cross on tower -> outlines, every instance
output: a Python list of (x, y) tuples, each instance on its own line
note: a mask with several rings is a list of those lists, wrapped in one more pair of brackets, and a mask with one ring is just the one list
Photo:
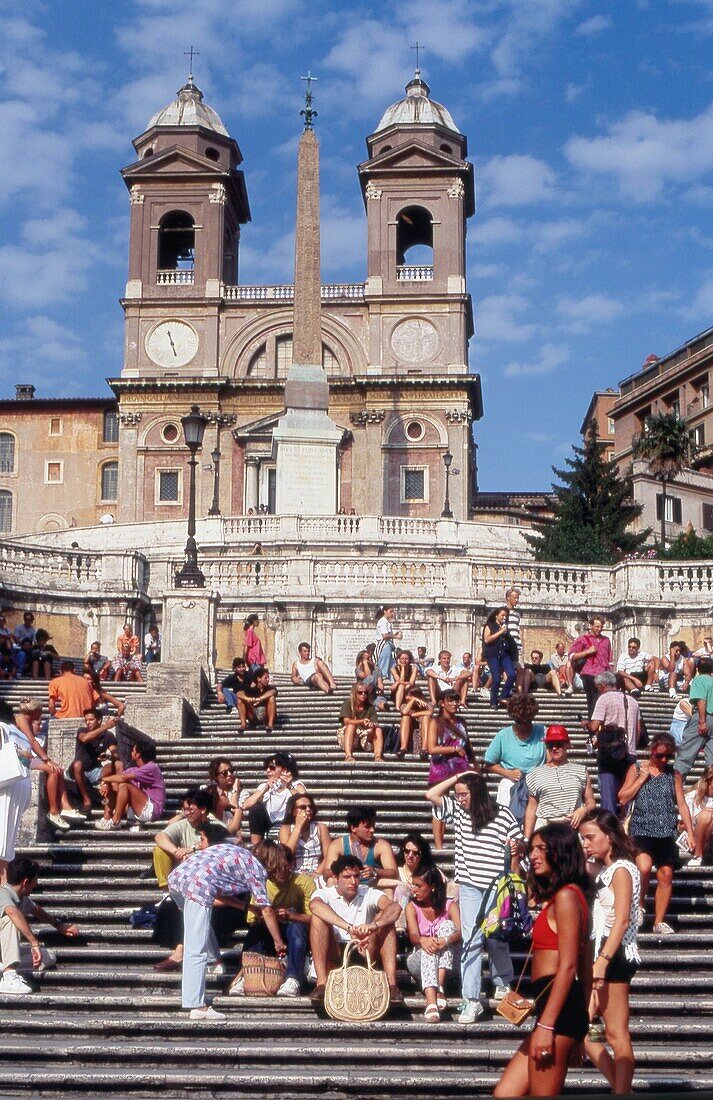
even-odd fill
[(416, 75), (420, 75), (419, 53), (425, 48), (416, 41), (415, 45), (411, 46), (411, 49), (415, 51), (416, 57), (416, 62), (415, 71)]
[(184, 51), (184, 56), (189, 56), (189, 68), (188, 81), (193, 83), (193, 60), (194, 56), (200, 56), (199, 52), (194, 50), (194, 46), (191, 46), (189, 51)]
[(313, 99), (312, 86), (312, 81), (316, 81), (318, 78), (312, 75), (308, 69), (308, 74), (300, 78), (306, 82), (305, 95), (305, 108), (299, 112), (304, 119), (304, 129), (309, 130), (313, 129), (313, 119), (319, 114), (312, 106)]

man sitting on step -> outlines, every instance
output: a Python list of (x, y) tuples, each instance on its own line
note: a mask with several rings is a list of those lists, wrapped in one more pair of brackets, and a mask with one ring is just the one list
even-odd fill
[(84, 725), (77, 729), (75, 751), (75, 757), (67, 772), (69, 778), (75, 781), (86, 814), (92, 809), (92, 799), (91, 788), (97, 788), (105, 776), (122, 769), (118, 753), (117, 741), (112, 731), (117, 723), (117, 718), (109, 718), (103, 721), (98, 711), (93, 707), (84, 712)]
[(182, 801), (182, 809), (155, 838), (155, 845), (153, 853), (153, 864), (159, 887), (165, 890), (168, 880), (168, 876), (176, 865), (198, 850), (200, 846), (199, 826), (210, 820), (216, 827), (223, 828), (222, 823), (217, 821), (212, 815), (213, 797), (209, 791), (194, 787), (187, 790)]
[(108, 830), (121, 828), (127, 814), (136, 822), (135, 829), (139, 829), (141, 824), (148, 824), (162, 816), (165, 802), (165, 785), (162, 773), (156, 762), (156, 749), (153, 743), (143, 740), (132, 745), (131, 752), (132, 765), (122, 772), (108, 775), (102, 779), (100, 790), (107, 798), (104, 817), (96, 822), (96, 828)]
[(400, 880), (395, 856), (390, 844), (384, 838), (375, 838), (376, 810), (370, 806), (357, 805), (348, 808), (346, 818), (348, 832), (332, 840), (326, 855), (325, 866), (330, 867), (339, 856), (348, 855), (357, 858), (362, 865), (361, 881), (363, 885), (385, 887), (394, 885)]
[(265, 723), (265, 733), (269, 735), (273, 732), (277, 717), (276, 706), (277, 690), (270, 682), (270, 672), (266, 666), (259, 666), (248, 675), (244, 688), (237, 695), (237, 704), (240, 721), (240, 732), (245, 733), (248, 724), (253, 725)]
[(306, 642), (301, 642), (298, 647), (298, 659), (292, 664), (291, 675), (292, 683), (298, 686), (303, 685), (311, 689), (319, 690), (328, 695), (333, 694), (336, 689), (336, 683), (329, 668), (321, 659), (312, 655), (311, 646)]
[(238, 714), (237, 701), (237, 694), (244, 689), (248, 674), (247, 664), (243, 657), (235, 657), (232, 663), (232, 673), (222, 680), (217, 690), (217, 698), (219, 703), (224, 704), (228, 713)]
[(32, 993), (32, 988), (18, 971), (40, 971), (56, 966), (56, 955), (42, 947), (27, 919), (32, 917), (51, 925), (61, 934), (70, 937), (78, 936), (77, 925), (52, 917), (37, 903), (31, 900), (30, 895), (37, 887), (40, 867), (34, 860), (16, 857), (7, 865), (6, 880), (0, 888), (0, 966), (2, 970), (0, 981), (0, 994), (22, 996)]
[(398, 988), (396, 975), (397, 943), (395, 925), (401, 913), (401, 906), (389, 898), (383, 891), (361, 884), (364, 866), (360, 860), (350, 855), (339, 855), (330, 866), (335, 883), (316, 891), (310, 903), (312, 918), (310, 926), (310, 941), (317, 983), (310, 999), (320, 1003), (324, 997), (328, 972), (340, 962), (340, 947), (350, 941), (354, 941), (361, 956), (368, 953), (373, 962), (379, 957), (389, 985), (391, 1003), (403, 1003), (403, 996)]

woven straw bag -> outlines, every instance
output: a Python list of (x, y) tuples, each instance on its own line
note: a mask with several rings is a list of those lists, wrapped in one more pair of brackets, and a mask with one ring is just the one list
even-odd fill
[(353, 941), (346, 944), (342, 966), (330, 972), (327, 980), (324, 1001), (324, 1006), (329, 1016), (337, 1020), (366, 1022), (381, 1019), (388, 1010), (390, 1002), (388, 982), (385, 974), (375, 969), (368, 952), (366, 956), (367, 967), (356, 965), (348, 965), (349, 958), (356, 945)]
[(244, 992), (246, 996), (275, 996), (285, 979), (286, 968), (283, 962), (276, 958), (251, 951), (244, 951), (242, 957), (242, 973), (244, 980)]

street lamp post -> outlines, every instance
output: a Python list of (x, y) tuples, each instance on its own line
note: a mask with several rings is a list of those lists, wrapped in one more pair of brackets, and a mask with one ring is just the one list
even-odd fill
[(213, 489), (213, 499), (209, 510), (208, 515), (213, 517), (220, 516), (219, 501), (219, 466), (221, 453), (217, 447), (211, 453), (214, 474)]
[(196, 454), (202, 445), (205, 429), (208, 419), (201, 412), (197, 405), (192, 405), (190, 413), (181, 419), (186, 445), (190, 451), (189, 470), (189, 495), (188, 536), (185, 549), (185, 564), (175, 575), (175, 584), (177, 588), (205, 588), (205, 577), (198, 564), (197, 544), (195, 538), (196, 523), (195, 510), (195, 475), (197, 464)]
[(445, 495), (444, 506), (441, 514), (441, 518), (453, 518), (453, 513), (450, 506), (449, 493), (450, 468), (453, 460), (453, 456), (448, 450), (443, 456), (443, 460), (445, 468)]

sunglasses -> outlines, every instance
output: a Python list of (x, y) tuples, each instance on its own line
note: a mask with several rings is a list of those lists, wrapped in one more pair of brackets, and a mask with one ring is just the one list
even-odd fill
[(220, 776), (224, 776), (233, 775), (234, 773), (234, 769), (230, 768), (231, 769), (226, 769), (220, 770), (217, 774)]
[(268, 771), (277, 770), (278, 765), (272, 764), (270, 764), (266, 766), (265, 770)]
[(408, 847), (404, 849), (404, 854), (406, 855), (419, 856), (421, 852), (417, 849)]
[(669, 753), (653, 753), (652, 755), (657, 759), (665, 761), (670, 761), (674, 759), (674, 755)]

